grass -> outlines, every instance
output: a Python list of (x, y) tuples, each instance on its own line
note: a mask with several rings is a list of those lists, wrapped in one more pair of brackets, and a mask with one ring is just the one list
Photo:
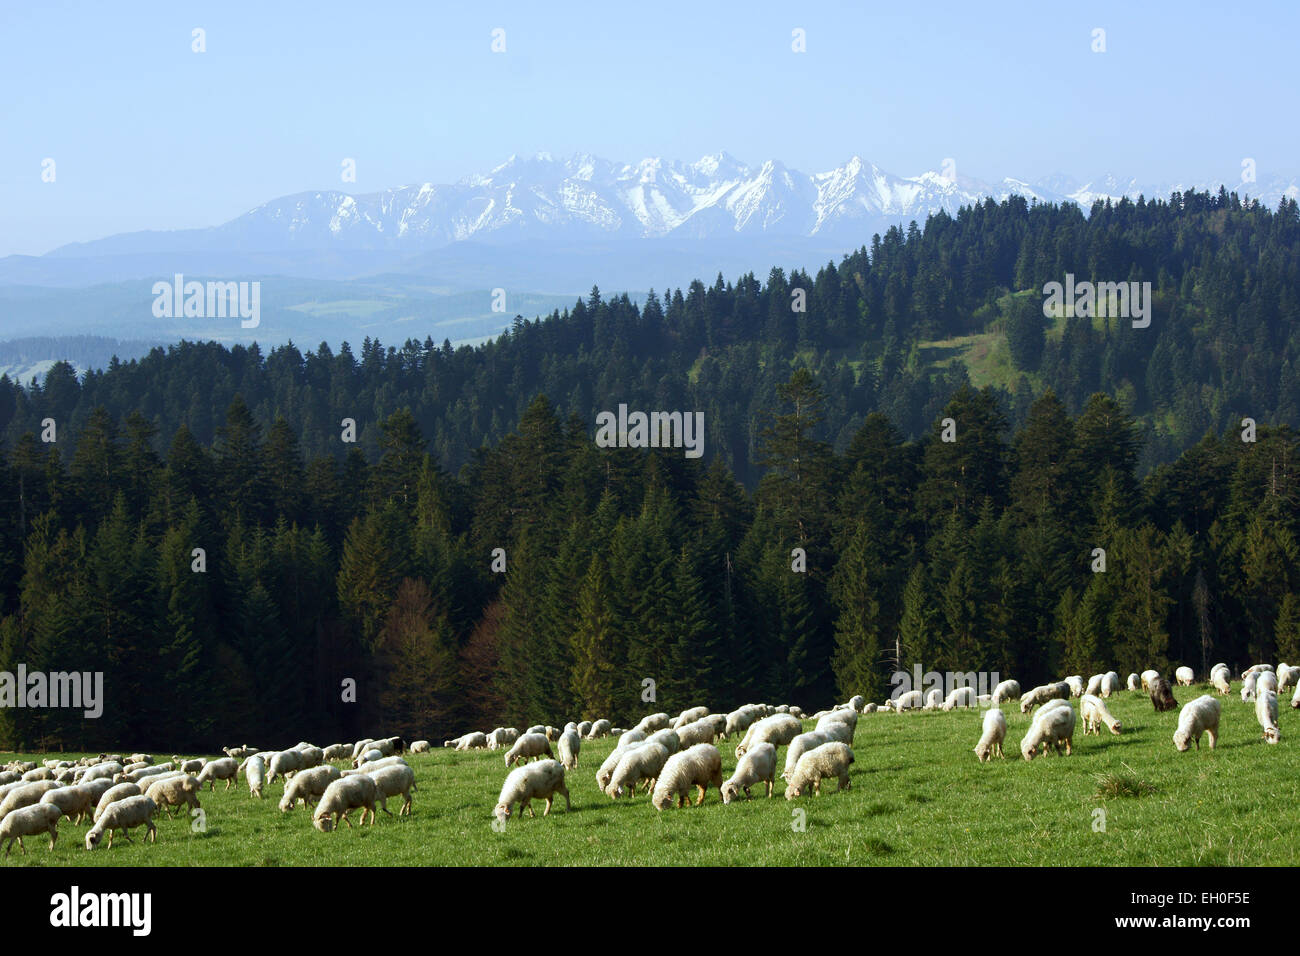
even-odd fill
[[(1295, 751), (1300, 742), (1300, 713), (1285, 707), (1280, 745), (1264, 745), (1250, 704), (1224, 697), (1219, 748), (1177, 753), (1171, 740), (1179, 712), (1156, 713), (1139, 694), (1122, 692), (1109, 706), (1125, 727), (1122, 737), (1075, 735), (1072, 757), (1046, 756), (1026, 764), (1017, 751), (1029, 720), (1008, 704), (1007, 758), (980, 765), (972, 751), (982, 724), (978, 711), (863, 715), (857, 728), (851, 790), (837, 793), (831, 780), (820, 796), (786, 802), (779, 779), (775, 796), (724, 806), (713, 789), (702, 807), (656, 812), (645, 795), (615, 802), (597, 791), (593, 775), (615, 741), (584, 741), (578, 770), (568, 776), (573, 808), (565, 813), (562, 798), (550, 818), (512, 818), (499, 833), (489, 819), (505, 773), (501, 752), (448, 752), (409, 756), (419, 787), (411, 819), (380, 816), (376, 826), (325, 834), (314, 831), (304, 810), (280, 814), (278, 782), (261, 802), (248, 797), (246, 787), (202, 795), (207, 832), (193, 833), (188, 818), (158, 819), (158, 845), (116, 843), (112, 850), (84, 851), (84, 830), (64, 819), (53, 855), (39, 838), (28, 839), (28, 856), (13, 855), (0, 866), (96, 865), (243, 866), (334, 865), (905, 865), (1300, 865), (1300, 844), (1287, 836), (1300, 829)], [(735, 766), (734, 741), (722, 743), (725, 777)], [(1211, 689), (1207, 686), (1174, 689), (1181, 704)], [(805, 829), (797, 829), (795, 809), (805, 811)], [(1093, 830), (1101, 808), (1105, 831)]]

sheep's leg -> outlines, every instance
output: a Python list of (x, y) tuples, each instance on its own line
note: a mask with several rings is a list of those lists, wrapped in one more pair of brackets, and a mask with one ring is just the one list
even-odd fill
[(18, 843), (23, 854), (26, 855), (25, 847), (23, 842), (23, 838), (20, 836), (16, 839), (18, 839)]
[[(341, 813), (340, 817), (340, 821), (348, 823), (349, 829), (354, 828), (349, 819), (346, 811)], [(363, 810), (363, 824), (364, 822), (364, 808)], [(336, 827), (337, 829), (337, 822)]]
[(11, 851), (14, 840), (13, 838), (10, 838), (6, 847), (5, 856), (8, 857)]
[(548, 795), (545, 801), (546, 806), (543, 815), (544, 817), (549, 816), (550, 811), (553, 803), (554, 795)]
[(530, 816), (535, 819), (536, 815), (531, 805), (531, 797), (525, 801), (524, 806), (527, 810)]
[(57, 824), (49, 829), (50, 838), (49, 849), (52, 853), (57, 837)]
[[(1067, 756), (1072, 755), (1072, 737), (1067, 737), (1065, 740), (1065, 752)], [(1096, 733), (1100, 734), (1099, 729)]]
[(1206, 730), (1206, 734), (1209, 740), (1209, 747), (1214, 750), (1217, 745), (1217, 731)]
[(700, 806), (704, 801), (706, 791), (706, 787), (701, 784), (695, 784), (698, 791), (698, 797), (695, 802), (695, 806)]

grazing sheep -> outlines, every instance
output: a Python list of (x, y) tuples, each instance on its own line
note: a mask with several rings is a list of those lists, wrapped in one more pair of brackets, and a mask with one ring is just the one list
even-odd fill
[[(697, 807), (702, 804), (710, 784), (720, 789), (723, 781), (721, 773), (721, 755), (713, 744), (701, 743), (671, 756), (665, 764), (657, 780), (652, 797), (652, 803), (656, 809), (661, 811), (673, 803), (675, 797), (678, 808), (683, 807), (689, 802), (689, 793), (692, 786), (698, 789)], [(793, 720), (788, 714), (776, 717)], [(754, 740), (752, 746), (762, 741)]]
[(1227, 696), (1231, 694), (1231, 686), (1229, 673), (1226, 667), (1221, 670), (1215, 670), (1211, 676), (1211, 682), (1218, 692), (1222, 695)]
[(405, 759), (399, 755), (394, 755), (363, 763), (360, 767), (341, 771), (339, 776), (344, 777), (363, 773), (370, 774), (385, 767), (397, 765), (407, 766)]
[(313, 813), (313, 826), (321, 832), (330, 832), (335, 829), (340, 821), (348, 823), (349, 829), (353, 828), (348, 815), (352, 809), (362, 808), (361, 824), (365, 826), (367, 810), (370, 815), (370, 824), (374, 823), (375, 813), (376, 785), (374, 780), (366, 774), (360, 774), (333, 781), (327, 786)]
[(257, 754), (247, 759), (244, 765), (246, 780), (251, 797), (262, 798), (266, 779), (266, 767), (264, 759)]
[(152, 755), (143, 753), (135, 753), (126, 758), (126, 763), (139, 763), (152, 764), (154, 763), (154, 759)]
[(1149, 681), (1151, 699), (1156, 712), (1170, 711), (1178, 706), (1177, 702), (1172, 693), (1172, 689), (1167, 680), (1158, 675)]
[(144, 794), (159, 807), (165, 808), (169, 818), (173, 815), (171, 808), (185, 805), (192, 809), (200, 809), (200, 804), (197, 797), (200, 785), (195, 777), (185, 774), (151, 782)]
[[(246, 744), (240, 747), (223, 747), (222, 750), (226, 755), (240, 761), (258, 752), (258, 749)], [(335, 745), (338, 746), (345, 746), (350, 754), (351, 745)]]
[(301, 799), (305, 807), (311, 808), (334, 780), (341, 779), (341, 772), (330, 763), (300, 771), (286, 783), (284, 793), (277, 807), (283, 812), (291, 812), (296, 806)]
[(1190, 686), (1194, 680), (1194, 672), (1192, 668), (1184, 665), (1176, 668), (1174, 673), (1177, 684), (1181, 686)]
[(1241, 691), (1241, 701), (1246, 702), (1253, 701), (1255, 698), (1257, 679), (1257, 672), (1248, 672), (1243, 679), (1243, 685)]
[(1149, 693), (1151, 683), (1155, 678), (1160, 676), (1159, 672), (1153, 669), (1149, 669), (1142, 672), (1141, 677), (1141, 682), (1143, 690)]
[(147, 796), (129, 796), (112, 803), (105, 807), (86, 835), (85, 846), (88, 851), (94, 850), (102, 840), (104, 833), (108, 833), (108, 848), (111, 849), (115, 831), (122, 831), (127, 841), (132, 843), (130, 831), (140, 826), (147, 826), (146, 841), (150, 839), (156, 844), (156, 828), (152, 818), (156, 808), (154, 801)]
[(22, 779), (24, 782), (53, 781), (55, 778), (55, 772), (51, 769), (47, 767), (40, 767), (23, 773)]
[(722, 737), (727, 740), (732, 734), (740, 734), (747, 730), (749, 726), (762, 716), (758, 709), (752, 705), (745, 705), (726, 715), (725, 731)]
[(303, 755), (294, 749), (276, 753), (271, 758), (268, 764), (268, 770), (267, 783), (273, 783), (277, 776), (287, 779), (289, 775), (303, 769)]
[(1072, 737), (1076, 721), (1075, 711), (1067, 704), (1057, 706), (1048, 706), (1041, 709), (1034, 719), (1020, 746), (1023, 758), (1027, 761), (1033, 760), (1041, 746), (1045, 754), (1051, 748), (1060, 754), (1063, 746), (1066, 755), (1072, 754)]
[(1172, 738), (1178, 751), (1186, 752), (1194, 740), (1198, 750), (1201, 737), (1203, 733), (1207, 736), (1210, 750), (1216, 747), (1221, 711), (1221, 706), (1218, 700), (1211, 695), (1202, 695), (1184, 706), (1180, 712), (1178, 726)]
[(776, 763), (776, 747), (770, 743), (762, 742), (753, 745), (739, 761), (733, 775), (722, 783), (720, 790), (723, 803), (728, 804), (743, 791), (747, 800), (751, 798), (750, 788), (757, 783), (765, 783), (766, 795), (770, 799), (774, 790)]
[(670, 727), (670, 716), (666, 713), (656, 713), (644, 717), (635, 725), (634, 730), (639, 730), (649, 735), (659, 730)]
[(625, 745), (628, 743), (643, 741), (647, 739), (649, 734), (636, 728), (625, 731), (618, 735), (617, 745)]
[(418, 791), (413, 770), (407, 764), (384, 766), (369, 774), (376, 786), (375, 797), (381, 808), (388, 816), (392, 815), (386, 806), (387, 798), (399, 795), (403, 796), (403, 804), (398, 815), (410, 815), (412, 811), (412, 802), (411, 791)]
[(540, 758), (544, 756), (553, 760), (554, 755), (549, 742), (543, 733), (526, 733), (521, 735), (504, 757), (505, 765), (507, 769), (517, 762), (523, 763), (532, 758)]
[(68, 786), (45, 792), (39, 802), (55, 806), (76, 825), (80, 824), (84, 818), (92, 813), (99, 795), (93, 788), (81, 786)]
[(990, 761), (994, 754), (1001, 758), (1005, 758), (1002, 745), (1005, 739), (1007, 728), (1006, 718), (1001, 709), (995, 707), (987, 710), (983, 718), (982, 735), (974, 750), (980, 762)]
[(1036, 686), (1020, 698), (1020, 709), (1023, 714), (1028, 714), (1037, 706), (1041, 705), (1052, 699), (1060, 699), (1053, 689), (1058, 685), (1052, 684)]
[(921, 709), (923, 705), (922, 696), (922, 692), (918, 690), (912, 690), (900, 694), (897, 699), (892, 701), (893, 708), (896, 712), (901, 713), (906, 710), (917, 709)]
[(1130, 673), (1127, 679), (1126, 685), (1128, 690), (1134, 692), (1138, 692), (1142, 690), (1140, 676), (1135, 673)]
[(238, 771), (238, 763), (234, 758), (226, 757), (216, 759), (207, 763), (198, 774), (197, 779), (201, 788), (204, 783), (208, 783), (211, 791), (215, 791), (215, 783), (219, 780), (224, 780), (226, 784), (225, 790), (229, 789), (236, 784)]
[(1100, 697), (1107, 698), (1119, 692), (1122, 688), (1122, 684), (1118, 672), (1110, 671), (1103, 675)]
[(1084, 682), (1081, 675), (1071, 675), (1062, 680), (1068, 685), (1070, 697), (1080, 697), (1084, 691)]
[(1255, 703), (1256, 717), (1263, 731), (1263, 739), (1270, 744), (1277, 744), (1280, 739), (1280, 730), (1278, 724), (1278, 704), (1277, 693), (1272, 690), (1261, 690), (1258, 695)]
[(187, 774), (196, 775), (201, 771), (206, 761), (202, 758), (197, 758), (186, 760), (178, 756), (172, 756), (172, 762), (175, 768)]
[(848, 767), (855, 761), (853, 750), (842, 742), (829, 742), (803, 754), (789, 778), (784, 797), (789, 800), (803, 795), (810, 785), (816, 795), (820, 796), (820, 783), (823, 778), (838, 777), (838, 790), (851, 789)]
[[(560, 761), (566, 770), (577, 770), (578, 760), (581, 747), (581, 739), (575, 730), (567, 730), (561, 736), (557, 745)], [(630, 731), (619, 739), (619, 746), (625, 745), (625, 739), (634, 732)], [(643, 736), (632, 740), (643, 740)]]
[(791, 740), (787, 750), (787, 756), (784, 769), (781, 775), (784, 779), (788, 780), (803, 753), (807, 752), (833, 740), (830, 734), (820, 731), (812, 731), (800, 734)]
[(942, 710), (951, 711), (959, 707), (964, 708), (975, 707), (977, 703), (976, 689), (969, 686), (956, 687), (948, 694), (943, 703)]
[(381, 751), (376, 748), (372, 748), (365, 751), (353, 760), (353, 769), (357, 769), (369, 764), (385, 759)]
[(1277, 667), (1276, 674), (1279, 682), (1278, 687), (1278, 692), (1280, 693), (1289, 689), (1294, 685), (1300, 686), (1300, 666), (1291, 666), (1285, 663), (1280, 663)]
[(1090, 734), (1100, 735), (1100, 729), (1103, 724), (1115, 735), (1120, 735), (1122, 731), (1122, 723), (1112, 715), (1101, 698), (1094, 695), (1085, 695), (1081, 698), (1080, 715), (1083, 722), (1085, 735)]
[(141, 796), (142, 792), (138, 784), (127, 782), (111, 786), (106, 792), (101, 795), (92, 814), (92, 823), (98, 820), (107, 806), (113, 803), (131, 796)]
[(624, 753), (614, 770), (605, 791), (612, 799), (634, 794), (638, 785), (644, 780), (648, 783), (647, 789), (652, 789), (670, 755), (665, 747), (659, 744), (645, 743)]
[(1278, 680), (1276, 674), (1272, 672), (1263, 672), (1258, 675), (1256, 683), (1256, 696), (1266, 690), (1271, 691), (1276, 694), (1279, 688)]
[(304, 746), (300, 745), (292, 749), (300, 754), (302, 761), (301, 771), (319, 766), (324, 760), (324, 753), (322, 749), (311, 745)]
[(1100, 696), (1101, 689), (1105, 674), (1095, 674), (1090, 677), (1086, 687), (1082, 693), (1095, 696)]
[(713, 723), (705, 719), (676, 727), (673, 731), (678, 735), (680, 748), (688, 748), (699, 743), (713, 743), (716, 735)]
[(545, 760), (519, 766), (507, 776), (493, 812), (496, 819), (505, 822), (511, 815), (513, 805), (518, 804), (518, 813), (521, 818), (525, 809), (534, 819), (536, 815), (531, 806), (531, 800), (545, 798), (546, 806), (543, 816), (548, 816), (556, 793), (563, 795), (566, 801), (566, 811), (571, 809), (569, 792), (565, 783), (563, 766), (555, 760)]
[(630, 751), (646, 745), (649, 741), (632, 743), (625, 746), (617, 745), (600, 766), (596, 776), (599, 791), (605, 791), (622, 756)]
[(943, 696), (941, 688), (933, 688), (925, 693), (925, 702), (922, 709), (926, 711), (933, 711), (941, 708), (943, 701)]
[(585, 739), (589, 737), (590, 732), (593, 725), (593, 721), (583, 721), (578, 724), (577, 729), (580, 736)]
[(58, 805), (43, 802), (17, 809), (7, 815), (0, 823), (0, 842), (6, 842), (5, 856), (9, 857), (14, 841), (18, 841), (22, 854), (27, 855), (22, 837), (48, 833), (50, 839), (49, 849), (52, 853), (57, 837), (57, 824), (64, 812)]
[(675, 730), (699, 720), (706, 716), (710, 713), (709, 708), (704, 706), (697, 706), (683, 710), (673, 721), (670, 726)]
[[(736, 747), (735, 754), (737, 758), (742, 757), (749, 747), (760, 742), (768, 742), (778, 746), (787, 744), (802, 731), (802, 722), (788, 714), (776, 714), (765, 718), (750, 726), (740, 744)], [(854, 720), (858, 715), (852, 713)]]
[(465, 735), (457, 740), (455, 744), (455, 749), (459, 751), (467, 751), (473, 749), (483, 749), (488, 748), (489, 743), (486, 735), (481, 732), (475, 732)]
[(609, 736), (612, 728), (611, 722), (603, 718), (594, 721), (585, 736), (588, 739), (597, 739)]
[(866, 698), (862, 695), (855, 695), (844, 705), (860, 713), (862, 712), (866, 704)]
[(1255, 664), (1250, 667), (1241, 675), (1243, 680), (1250, 674), (1257, 674), (1263, 672), (1269, 672), (1273, 671), (1272, 665), (1266, 664)]
[(995, 706), (1007, 701), (1020, 699), (1021, 693), (1021, 689), (1018, 681), (1012, 680), (1004, 680), (997, 685), (992, 694), (991, 701)]
[(50, 780), (26, 781), (11, 785), (12, 789), (6, 791), (0, 803), (0, 821), (8, 814), (17, 809), (39, 803), (44, 794), (60, 787), (57, 782)]
[(329, 762), (350, 759), (352, 749), (352, 745), (344, 743), (337, 743), (325, 747), (322, 752), (322, 759)]
[(82, 784), (97, 779), (106, 779), (111, 781), (114, 775), (125, 772), (122, 764), (118, 762), (101, 762), (89, 767), (81, 779)]
[(682, 749), (681, 740), (676, 731), (669, 728), (663, 728), (650, 735), (645, 742), (650, 743), (656, 743), (664, 747), (670, 755), (676, 753)]

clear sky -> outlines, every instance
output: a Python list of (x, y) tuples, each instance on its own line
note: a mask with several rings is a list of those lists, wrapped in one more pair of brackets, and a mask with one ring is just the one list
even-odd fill
[[(499, 164), (512, 154), (587, 152), (625, 162), (651, 156), (689, 160), (723, 149), (754, 165), (772, 157), (807, 173), (830, 169), (857, 154), (898, 175), (915, 175), (953, 156), (962, 175), (1032, 179), (1059, 172), (1086, 180), (1110, 171), (1145, 182), (1238, 180), (1243, 156), (1256, 159), (1259, 179), (1297, 171), (1297, 31), (1300, 3), (1251, 1), (1243, 4), (1029, 2), (655, 3), (275, 3), (28, 3), (0, 0), (0, 254), (41, 254), (61, 244), (131, 230), (216, 225), (281, 194), (330, 187), (361, 193), (413, 182), (452, 182)], [(357, 161), (357, 183), (342, 184), (339, 165), (349, 156)], [(194, 28), (206, 30), (206, 53), (191, 52)], [(806, 31), (806, 54), (790, 50), (795, 28)], [(1105, 29), (1106, 53), (1092, 53), (1094, 28)], [(492, 53), (493, 29), (505, 29), (505, 53)], [(55, 182), (41, 182), (42, 161), (55, 160)]]

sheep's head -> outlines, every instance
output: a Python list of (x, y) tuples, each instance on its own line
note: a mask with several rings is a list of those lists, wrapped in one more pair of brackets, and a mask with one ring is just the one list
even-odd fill
[(1122, 735), (1122, 723), (1118, 720), (1114, 720), (1109, 726), (1111, 733), (1115, 735)]
[(85, 838), (85, 848), (89, 851), (94, 850), (102, 840), (103, 832), (92, 828), (87, 834)]
[(1183, 752), (1187, 751), (1190, 746), (1190, 733), (1180, 729), (1173, 734), (1173, 741), (1178, 751)]
[(721, 796), (723, 804), (728, 804), (738, 796), (739, 787), (730, 781), (726, 781), (721, 788)]
[(505, 804), (498, 804), (494, 809), (494, 818), (502, 822), (508, 820), (511, 815), (511, 810), (509, 805)]
[(974, 747), (974, 752), (977, 756), (980, 762), (984, 762), (990, 758), (991, 746), (981, 744)]
[(1027, 740), (1022, 742), (1021, 747), (1022, 756), (1025, 761), (1032, 761), (1037, 754), (1037, 744)]
[(802, 790), (801, 786), (788, 783), (784, 795), (787, 800), (793, 799), (802, 795)]
[(1280, 739), (1280, 730), (1275, 725), (1265, 728), (1263, 735), (1264, 740), (1270, 744), (1277, 744)]
[(318, 812), (313, 819), (313, 824), (320, 832), (331, 832), (334, 828), (334, 821), (331, 814)]

